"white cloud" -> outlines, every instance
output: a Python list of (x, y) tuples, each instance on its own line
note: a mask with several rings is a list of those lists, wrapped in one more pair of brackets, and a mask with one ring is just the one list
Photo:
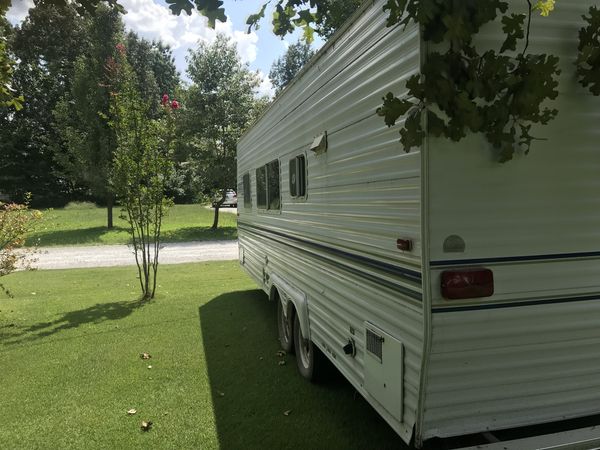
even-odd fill
[(167, 7), (158, 4), (151, 0), (119, 0), (128, 12), (123, 18), (127, 29), (135, 32), (147, 39), (156, 39), (171, 46), (173, 50), (177, 68), (184, 75), (186, 65), (185, 58), (188, 49), (195, 48), (199, 41), (210, 43), (215, 40), (217, 33), (222, 33), (230, 37), (236, 45), (241, 58), (243, 62), (251, 63), (256, 59), (258, 38), (256, 33), (247, 34), (233, 29), (233, 25), (230, 20), (224, 23), (217, 21), (215, 29), (209, 28), (207, 19), (193, 10), (189, 17), (184, 11), (178, 16), (173, 15)]
[(13, 0), (11, 8), (8, 11), (6, 16), (9, 21), (14, 24), (21, 23), (27, 15), (29, 9), (34, 7), (33, 0)]

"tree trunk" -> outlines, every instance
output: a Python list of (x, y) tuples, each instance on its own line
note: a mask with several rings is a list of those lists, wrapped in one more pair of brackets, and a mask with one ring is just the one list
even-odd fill
[(114, 198), (112, 194), (108, 194), (107, 197), (107, 227), (108, 229), (112, 229), (114, 225), (113, 224), (113, 210)]
[(218, 203), (216, 203), (214, 209), (214, 220), (212, 225), (211, 230), (215, 231), (218, 227), (219, 216), (219, 212), (220, 202)]
[(222, 204), (225, 200), (226, 196), (226, 189), (222, 190), (221, 198), (219, 201), (215, 202), (214, 207), (214, 219), (213, 224), (211, 228), (211, 230), (216, 231), (218, 227), (219, 215), (219, 209)]

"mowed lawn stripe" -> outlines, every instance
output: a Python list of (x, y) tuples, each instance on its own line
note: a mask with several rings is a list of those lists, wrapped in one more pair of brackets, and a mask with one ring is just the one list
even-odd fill
[[(127, 223), (119, 217), (120, 213), (120, 207), (114, 208), (114, 228), (109, 231), (106, 227), (106, 208), (101, 208), (89, 203), (77, 204), (63, 208), (42, 211), (44, 215), (44, 221), (37, 231), (29, 236), (27, 240), (27, 245), (53, 246), (83, 245), (124, 244), (130, 243), (130, 237), (127, 231)], [(237, 239), (237, 219), (236, 214), (230, 212), (219, 212), (219, 228), (214, 231), (210, 229), (213, 223), (214, 211), (202, 205), (194, 204), (190, 205), (174, 205), (163, 220), (161, 237), (163, 242), (178, 242)]]
[[(14, 299), (0, 298), (0, 400), (0, 449), (126, 448), (186, 449), (201, 448), (400, 448), (400, 439), (342, 377), (336, 376), (322, 385), (311, 385), (298, 375), (293, 356), (278, 357), (274, 306), (239, 268), (237, 262), (215, 262), (160, 267), (158, 296), (147, 304), (139, 304), (134, 268), (115, 268), (22, 272), (3, 277), (2, 281), (13, 293)], [(149, 432), (140, 431), (141, 420), (151, 420), (154, 424)], [(141, 352), (150, 352), (150, 360), (141, 360)], [(126, 413), (131, 407), (139, 411), (131, 417)]]

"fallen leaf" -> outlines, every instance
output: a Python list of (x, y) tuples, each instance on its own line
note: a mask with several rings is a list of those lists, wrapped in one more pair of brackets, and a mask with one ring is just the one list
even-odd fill
[(285, 416), (289, 416), (291, 414), (292, 410), (287, 410), (283, 412), (284, 417)]
[(284, 357), (286, 356), (286, 352), (282, 350), (278, 350), (280, 351), (277, 351), (276, 355), (279, 357)]
[(134, 415), (138, 412), (137, 411), (136, 409), (131, 409), (127, 411), (127, 414), (130, 415)]
[(147, 360), (151, 358), (151, 355), (149, 353), (145, 352), (140, 354), (140, 358), (144, 360)]
[(282, 361), (284, 360), (278, 362), (279, 367), (280, 366), (286, 365), (286, 361)]
[(141, 430), (145, 432), (149, 431), (153, 424), (153, 422), (151, 421), (142, 421), (141, 426)]

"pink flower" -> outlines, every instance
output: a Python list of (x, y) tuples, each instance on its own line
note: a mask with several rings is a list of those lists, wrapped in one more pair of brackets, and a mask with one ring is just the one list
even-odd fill
[(162, 97), (161, 103), (164, 107), (169, 101), (169, 98), (167, 94), (165, 92)]
[(124, 44), (120, 43), (119, 42), (116, 46), (117, 51), (122, 55), (120, 56), (124, 56), (126, 52), (126, 48)]
[(178, 102), (176, 101), (178, 100), (173, 100), (171, 103), (171, 108), (174, 109), (179, 109), (180, 106)]

